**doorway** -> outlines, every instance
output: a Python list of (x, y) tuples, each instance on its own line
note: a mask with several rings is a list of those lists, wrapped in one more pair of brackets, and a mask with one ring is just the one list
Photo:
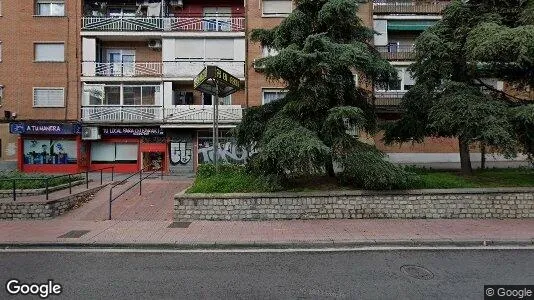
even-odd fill
[(107, 59), (109, 67), (110, 76), (135, 76), (135, 50), (108, 49), (107, 52)]
[(143, 169), (144, 169), (148, 171), (154, 171), (159, 170), (164, 167), (164, 156), (165, 158), (164, 152), (143, 152)]

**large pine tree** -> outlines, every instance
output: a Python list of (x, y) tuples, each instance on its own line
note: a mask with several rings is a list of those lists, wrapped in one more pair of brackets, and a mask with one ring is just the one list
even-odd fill
[(443, 19), (423, 33), (415, 42), (416, 62), (410, 67), (417, 84), (403, 97), (403, 117), (386, 131), (385, 139), (387, 143), (415, 141), (422, 141), (424, 137), (431, 136), (453, 137), (458, 138), (462, 170), (466, 173), (472, 173), (469, 149), (470, 145), (476, 142), (490, 146), (512, 156), (516, 151), (532, 153), (534, 144), (534, 99), (521, 99), (508, 91), (504, 91), (488, 83), (488, 78), (503, 80), (521, 90), (534, 87), (534, 0), (478, 0), (462, 1), (456, 0), (444, 10)]
[(253, 146), (259, 151), (249, 162), (250, 169), (257, 174), (271, 176), (280, 181), (290, 177), (324, 174), (335, 176), (333, 165), (338, 162), (344, 169), (343, 178), (352, 183), (367, 188), (399, 188), (406, 182), (406, 177), (399, 168), (384, 161), (381, 153), (346, 132), (352, 127), (363, 131), (374, 132), (376, 120), (372, 103), (372, 92), (355, 85), (354, 72), (361, 72), (371, 82), (386, 82), (397, 77), (396, 71), (371, 45), (374, 32), (363, 25), (357, 15), (358, 3), (353, 0), (296, 0), (296, 9), (278, 26), (272, 29), (257, 29), (252, 32), (251, 39), (278, 51), (277, 55), (265, 58), (260, 62), (264, 67), (264, 73), (268, 79), (285, 82), (288, 94), (284, 98), (262, 106), (248, 109), (236, 131), (240, 145)]

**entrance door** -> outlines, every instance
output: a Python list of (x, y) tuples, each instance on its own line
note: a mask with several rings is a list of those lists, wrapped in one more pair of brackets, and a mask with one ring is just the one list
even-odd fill
[(205, 7), (204, 10), (204, 18), (205, 22), (204, 29), (206, 31), (231, 31), (231, 7)]
[(163, 152), (143, 152), (143, 169), (150, 171), (160, 170), (164, 165), (164, 156), (165, 156)]
[(108, 50), (107, 55), (109, 66), (110, 76), (128, 76), (130, 77), (135, 75), (135, 51), (131, 50)]

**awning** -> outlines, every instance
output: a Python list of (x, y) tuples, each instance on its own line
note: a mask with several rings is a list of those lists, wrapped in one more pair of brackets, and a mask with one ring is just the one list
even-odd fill
[(429, 27), (436, 23), (436, 21), (434, 20), (388, 20), (387, 23), (387, 27), (388, 31), (423, 31), (427, 29)]

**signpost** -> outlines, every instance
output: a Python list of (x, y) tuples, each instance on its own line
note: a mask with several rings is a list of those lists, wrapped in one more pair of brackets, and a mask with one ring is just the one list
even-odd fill
[(214, 160), (213, 160), (215, 167), (217, 173), (218, 171), (218, 152), (219, 148), (218, 137), (218, 113), (219, 97), (225, 97), (236, 92), (240, 89), (240, 80), (217, 66), (208, 65), (194, 78), (194, 89), (215, 96), (215, 100), (213, 104), (213, 142)]

